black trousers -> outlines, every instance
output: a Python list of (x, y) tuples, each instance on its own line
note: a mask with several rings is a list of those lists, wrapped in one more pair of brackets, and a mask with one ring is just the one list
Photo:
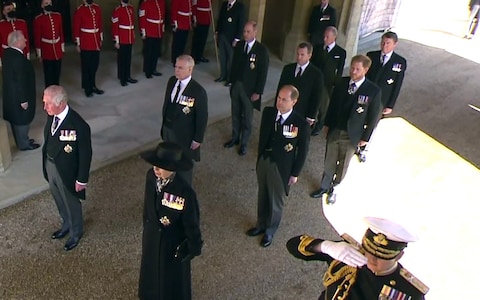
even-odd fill
[(99, 62), (100, 51), (92, 51), (82, 50), (80, 53), (81, 61), (82, 83), (82, 87), (86, 93), (92, 93), (94, 87), (96, 87), (95, 79), (97, 70), (98, 70)]
[(59, 79), (60, 77), (62, 60), (58, 60), (44, 60), (42, 61), (43, 67), (45, 86), (46, 87), (47, 87), (51, 85), (59, 85)]
[(173, 33), (173, 37), (171, 49), (171, 60), (174, 65), (177, 57), (185, 53), (185, 50), (189, 32), (188, 30), (182, 30), (178, 29), (174, 32)]
[(154, 38), (148, 37), (144, 39), (143, 46), (143, 55), (144, 57), (143, 70), (146, 76), (151, 76), (156, 69), (158, 59), (161, 55), (161, 44), (162, 38)]
[(200, 25), (198, 24), (194, 29), (193, 33), (192, 42), (191, 56), (196, 60), (199, 60), (203, 55), (204, 50), (209, 31), (210, 25)]
[(232, 40), (227, 39), (224, 35), (220, 33), (218, 37), (219, 56), (221, 73), (219, 77), (227, 81), (230, 71), (230, 69), (233, 56), (234, 49), (232, 45)]
[(121, 83), (125, 83), (130, 77), (131, 62), (132, 52), (132, 44), (120, 44), (120, 46), (118, 50), (117, 51), (117, 76)]

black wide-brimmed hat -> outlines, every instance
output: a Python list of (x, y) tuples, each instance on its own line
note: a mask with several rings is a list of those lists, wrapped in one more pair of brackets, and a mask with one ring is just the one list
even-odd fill
[(175, 172), (176, 171), (187, 171), (193, 167), (193, 163), (191, 159), (183, 152), (180, 146), (174, 143), (168, 142), (162, 142), (157, 146), (155, 150), (149, 150), (142, 153), (140, 155), (143, 159), (153, 165), (166, 170)]

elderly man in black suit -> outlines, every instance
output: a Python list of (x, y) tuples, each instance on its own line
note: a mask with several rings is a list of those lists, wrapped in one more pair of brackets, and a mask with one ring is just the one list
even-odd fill
[[(161, 136), (164, 141), (173, 142), (181, 146), (184, 152), (192, 159), (196, 161), (200, 161), (200, 146), (203, 141), (208, 119), (208, 100), (206, 91), (199, 83), (192, 78), (192, 74), (195, 63), (193, 58), (188, 55), (182, 55), (176, 58), (175, 69), (175, 76), (170, 77), (166, 90), (162, 113), (163, 119), (161, 131)], [(177, 172), (190, 184), (192, 184), (193, 174), (193, 168), (185, 171)]]
[(299, 96), (298, 90), (293, 85), (286, 85), (279, 90), (275, 107), (266, 107), (263, 111), (260, 130), (256, 171), (257, 170), (258, 190), (257, 225), (246, 232), (247, 236), (256, 236), (264, 234), (260, 245), (267, 248), (272, 242), (273, 236), (278, 228), (280, 223), (285, 200), (289, 193), (290, 186), (298, 181), (298, 177), (302, 169), (308, 153), (310, 130), (307, 122), (304, 117), (298, 114), (293, 108)]
[(51, 85), (45, 89), (43, 97), (44, 108), (48, 115), (44, 131), (45, 142), (42, 149), (43, 159), (43, 174), (48, 183), (52, 194), (63, 222), (61, 228), (52, 234), (52, 239), (61, 239), (69, 233), (70, 237), (63, 248), (67, 251), (71, 250), (77, 246), (84, 232), (81, 199), (86, 199), (86, 190), (92, 157), (91, 136), (90, 127), (82, 117), (68, 105), (68, 97), (65, 90), (61, 86)]
[(322, 99), (321, 97), (324, 87), (324, 77), (322, 71), (315, 66), (310, 61), (314, 47), (309, 42), (302, 42), (297, 46), (296, 63), (287, 64), (283, 68), (277, 88), (277, 94), (281, 87), (288, 84), (295, 86), (299, 92), (299, 97), (297, 102), (295, 105), (294, 110), (306, 119), (310, 126), (314, 125), (316, 117), (319, 112), (320, 106), (324, 111), (319, 114), (325, 114), (328, 106), (329, 105), (321, 103)]
[(318, 121), (315, 126), (312, 132), (312, 135), (318, 135), (323, 125), (326, 111), (335, 82), (337, 82), (341, 79), (346, 59), (346, 51), (336, 43), (337, 30), (334, 26), (330, 26), (325, 29), (322, 43), (315, 45), (311, 62), (323, 72), (325, 89), (323, 90), (322, 97), (322, 103), (326, 105), (325, 109), (320, 109), (319, 113), (317, 117)]
[(382, 92), (383, 115), (391, 114), (401, 89), (407, 65), (405, 58), (394, 52), (394, 50), (398, 42), (397, 34), (391, 31), (383, 33), (381, 41), (381, 50), (369, 52), (366, 54), (372, 61), (372, 65), (366, 75), (368, 79), (372, 81), (378, 85)]
[[(218, 17), (215, 35), (219, 50), (220, 68), (220, 76), (214, 80), (217, 82), (227, 81), (231, 68), (232, 59), (235, 47), (242, 37), (242, 31), (244, 27), (246, 19), (246, 14), (244, 4), (238, 0), (229, 0), (223, 2)], [(224, 84), (228, 86), (228, 83)]]
[(13, 31), (8, 36), (8, 43), (9, 47), (4, 50), (2, 71), (3, 81), (2, 89), (3, 93), (3, 118), (10, 123), (12, 132), (17, 146), (21, 151), (38, 149), (41, 146), (33, 141), (28, 135), (30, 124), (34, 118), (36, 106), (35, 91), (35, 75), (32, 63), (24, 56), (23, 52), (26, 46), (26, 41), (25, 37), (21, 31)]
[(235, 49), (232, 66), (228, 82), (232, 84), (230, 91), (231, 101), (232, 127), (232, 136), (230, 140), (224, 144), (224, 148), (230, 148), (240, 143), (239, 155), (245, 155), (252, 129), (253, 109), (254, 108), (260, 111), (261, 105), (261, 96), (263, 93), (268, 72), (269, 58), (267, 49), (260, 43), (256, 40), (257, 26), (256, 21), (250, 21), (245, 24), (243, 34), (244, 40), (238, 43)]
[(308, 36), (312, 45), (316, 45), (322, 41), (325, 29), (329, 26), (336, 26), (336, 9), (329, 4), (329, 0), (319, 0), (320, 4), (313, 7), (312, 12), (310, 16), (307, 33)]
[(310, 194), (314, 198), (319, 198), (327, 193), (327, 204), (333, 203), (335, 199), (333, 192), (334, 187), (340, 183), (346, 174), (350, 160), (358, 148), (362, 148), (366, 146), (372, 133), (376, 126), (379, 119), (381, 108), (381, 90), (376, 84), (366, 78), (366, 74), (371, 64), (371, 59), (364, 55), (359, 55), (352, 57), (349, 77), (343, 77), (339, 83), (335, 85), (325, 120), (324, 131), (327, 140), (323, 174), (321, 182), (320, 189)]

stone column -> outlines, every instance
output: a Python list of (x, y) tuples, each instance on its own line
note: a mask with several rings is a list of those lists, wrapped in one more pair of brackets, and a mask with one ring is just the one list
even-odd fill
[(257, 22), (257, 33), (256, 37), (261, 43), (262, 37), (265, 13), (266, 4), (266, 0), (258, 0), (256, 1), (250, 1), (248, 11), (249, 11), (248, 20), (253, 20)]
[(281, 56), (282, 61), (288, 62), (295, 61), (296, 51), (296, 46), (301, 42), (307, 40), (306, 31), (311, 11), (312, 4), (312, 0), (296, 0), (294, 6), (292, 16), (291, 27), (285, 38), (285, 42), (283, 46), (282, 57)]
[(346, 0), (343, 5), (342, 12), (339, 21), (339, 34), (337, 38), (337, 42), (341, 45), (344, 45), (347, 55), (345, 67), (349, 66), (351, 58), (357, 54), (359, 31), (360, 20), (363, 8), (364, 0)]
[(7, 122), (0, 118), (0, 172), (4, 172), (8, 168), (11, 163), (12, 158), (11, 157), (10, 146), (7, 128)]

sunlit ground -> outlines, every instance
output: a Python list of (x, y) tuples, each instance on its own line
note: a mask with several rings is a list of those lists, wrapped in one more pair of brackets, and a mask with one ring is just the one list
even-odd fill
[(426, 299), (472, 299), (471, 288), (477, 285), (479, 263), (477, 255), (480, 244), (480, 212), (478, 208), (480, 179), (480, 171), (462, 158), (401, 118), (388, 118), (381, 120), (372, 138), (365, 163), (361, 163), (354, 157), (344, 181), (337, 188), (337, 203), (330, 206), (323, 205), (326, 216), (340, 234), (347, 232), (359, 242), (367, 226), (362, 221), (362, 216), (376, 216), (390, 219), (404, 225), (419, 236), (417, 243), (410, 243), (401, 261), (404, 266), (431, 288)]
[(469, 40), (463, 38), (467, 28), (467, 22), (469, 15), (469, 11), (468, 6), (469, 0), (459, 0), (455, 1), (445, 0), (424, 0), (420, 1), (416, 0), (402, 0), (394, 30), (398, 33), (400, 38), (417, 42), (426, 45), (442, 49), (475, 62), (480, 63), (480, 27), (473, 39)]

